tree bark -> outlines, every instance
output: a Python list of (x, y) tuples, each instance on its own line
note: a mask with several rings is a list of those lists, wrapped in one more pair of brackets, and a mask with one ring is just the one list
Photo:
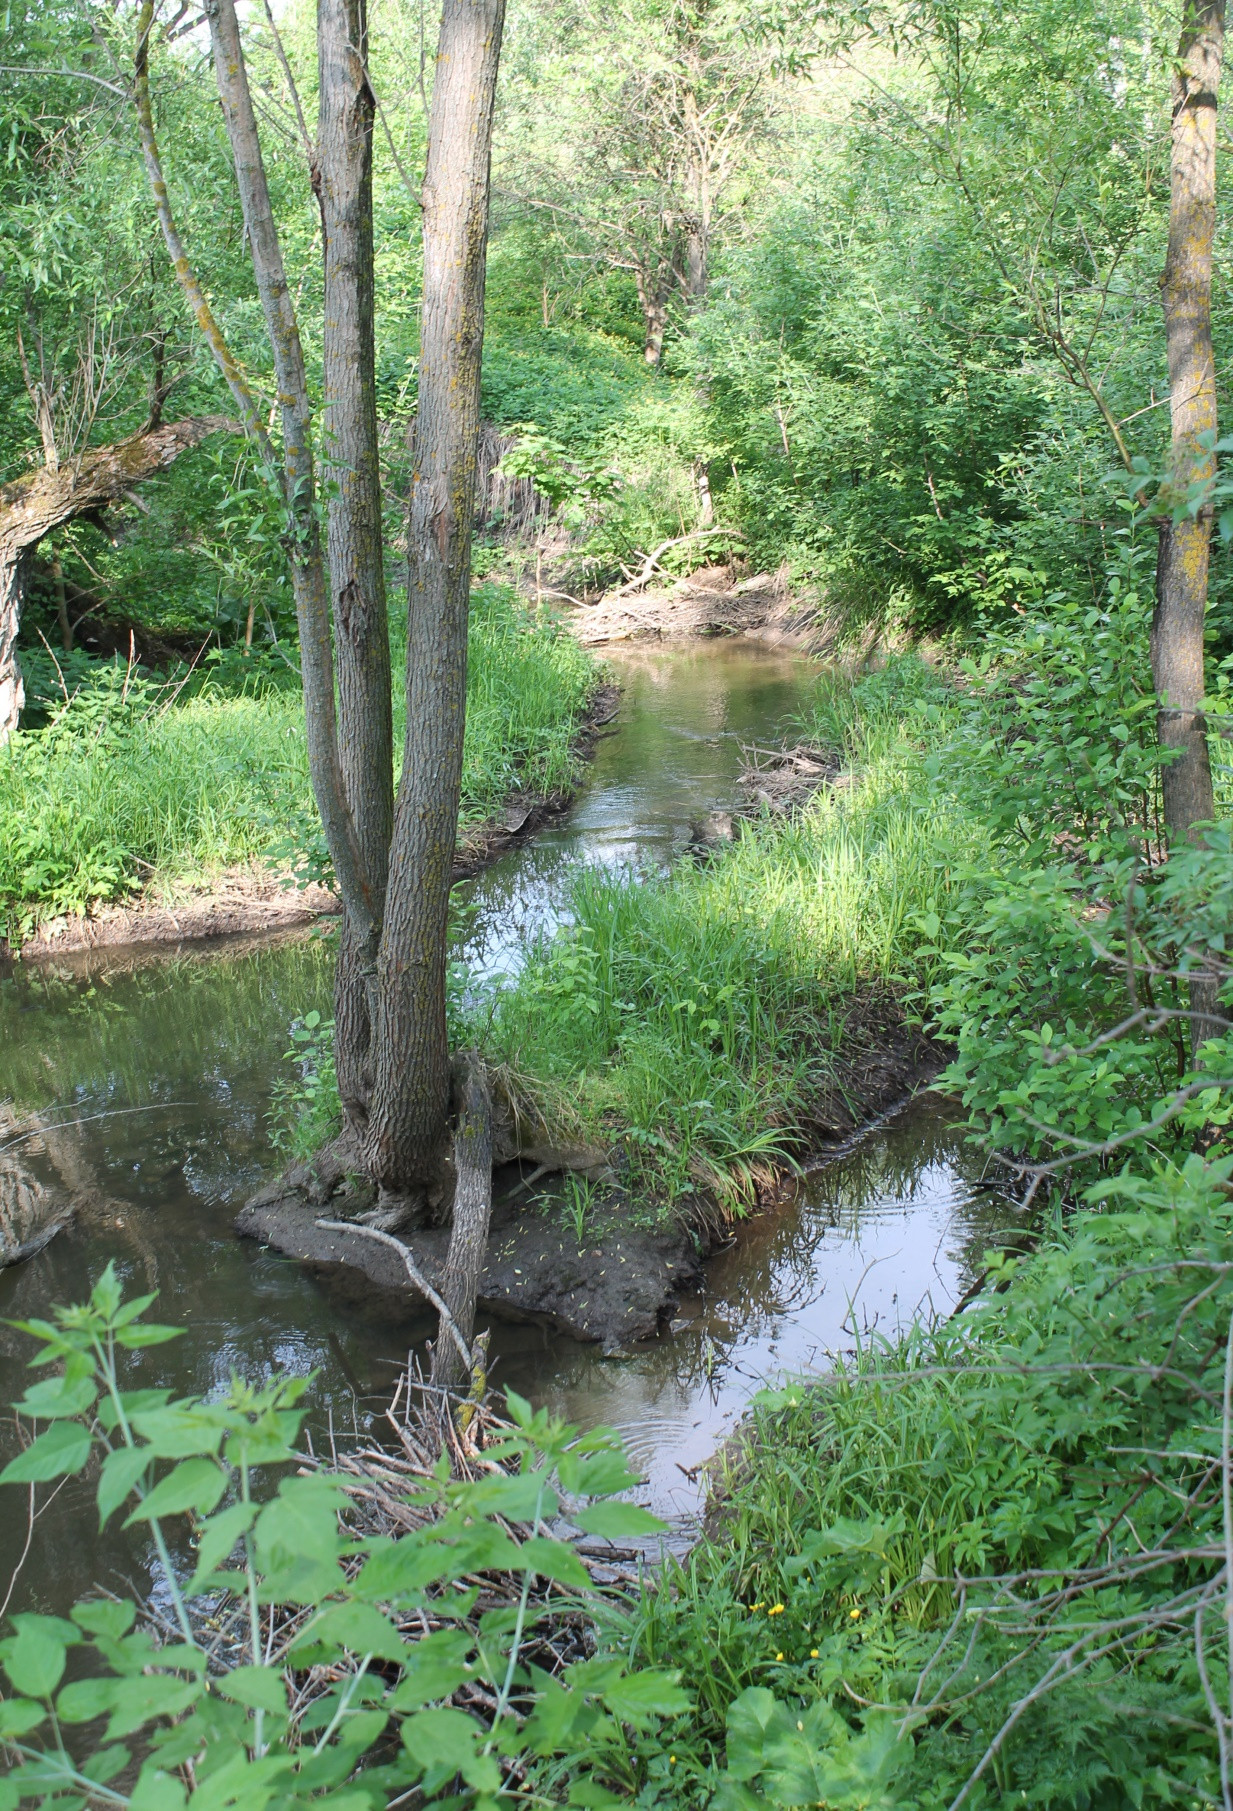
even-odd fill
[(460, 791), (464, 730), (471, 535), (475, 498), (492, 119), (504, 13), (504, 0), (445, 0), (441, 20), (423, 193), (424, 282), (417, 414), (411, 436), (406, 741), (395, 815), (386, 910), (378, 960), (373, 1022), (374, 1086), (370, 1112), (370, 1170), (386, 1188), (398, 1192), (433, 1189), (444, 1153), (450, 1085), (445, 993), (448, 907)]
[(312, 411), (300, 338), (274, 218), (233, 0), (207, 0), (205, 12), (209, 24), (217, 82), (232, 153), (256, 282), (273, 359), (282, 419), (284, 489), (291, 525), (287, 540), (299, 635), (309, 772), (338, 886), (353, 932), (364, 943), (375, 941), (378, 919), (373, 888), (364, 870), (346, 800), (338, 749), (330, 609), (317, 512), (312, 439)]
[(644, 359), (647, 364), (657, 369), (660, 365), (668, 318), (669, 280), (662, 271), (649, 272), (639, 268), (634, 275), (644, 322)]
[[(325, 303), (323, 335), (324, 425), (322, 464), (329, 483), (327, 529), (328, 562), (338, 679), (339, 743), (342, 778), (361, 862), (371, 888), (375, 926), (383, 916), (393, 818), (393, 782), (391, 670), (384, 570), (375, 369), (372, 149), (375, 103), (367, 72), (366, 0), (318, 0), (319, 113), (317, 155), (314, 173), (323, 226)], [(376, 955), (375, 941), (364, 939), (348, 917), (343, 924), (335, 983), (335, 1048), (340, 1097), (349, 1122), (361, 1132), (365, 1124), (372, 1085), (370, 991)]]
[[(1225, 0), (1187, 0), (1173, 80), (1170, 230), (1162, 289), (1168, 355), (1172, 438), (1170, 480), (1181, 491), (1215, 477), (1215, 454), (1201, 440), (1216, 437), (1217, 409), (1211, 323), (1212, 254), (1216, 212), (1216, 119), (1224, 33)], [(1200, 707), (1204, 693), (1204, 631), (1212, 519), (1210, 506), (1176, 524), (1167, 520), (1161, 528), (1151, 649), (1161, 747), (1174, 753), (1162, 775), (1164, 815), (1171, 842), (1194, 840), (1194, 826), (1214, 818), (1214, 799), (1205, 721)]]
[[(472, 1051), (455, 1065), (458, 1078), (458, 1112), (454, 1151), (457, 1178), (446, 1267), (441, 1286), (441, 1296), (467, 1347), (472, 1347), (477, 1293), (488, 1242), (492, 1195), (492, 1107), (486, 1079), (479, 1057)], [(458, 1347), (441, 1326), (434, 1346), (431, 1370), (432, 1384), (452, 1388), (468, 1379)]]
[(23, 570), (25, 555), (46, 535), (82, 513), (106, 506), (217, 431), (240, 432), (240, 425), (224, 416), (186, 418), (73, 457), (0, 487), (0, 746), (6, 741), (17, 723), (24, 697), (15, 648), (23, 599)]

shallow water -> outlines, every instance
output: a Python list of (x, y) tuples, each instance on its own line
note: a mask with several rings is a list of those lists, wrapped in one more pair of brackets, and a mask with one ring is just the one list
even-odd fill
[[(316, 1370), (311, 1421), (316, 1437), (366, 1424), (379, 1410), (409, 1343), (431, 1331), (430, 1323), (384, 1324), (336, 1302), (291, 1262), (231, 1234), (236, 1208), (276, 1167), (265, 1123), (292, 1019), (313, 1007), (329, 1009), (331, 946), (302, 935), (159, 955), (146, 952), (24, 970), (0, 978), (0, 1099), (59, 1128), (28, 1148), (31, 1169), (79, 1194), (78, 1223), (35, 1258), (0, 1273), (0, 1317), (24, 1318), (84, 1295), (108, 1258), (115, 1258), (130, 1291), (160, 1290), (159, 1316), (185, 1326), (184, 1338), (136, 1357), (139, 1379), (185, 1392), (221, 1389), (232, 1369), (256, 1378)], [(893, 1332), (918, 1314), (945, 1313), (962, 1292), (1006, 1210), (978, 1186), (976, 1160), (941, 1104), (928, 1098), (868, 1132), (804, 1185), (797, 1200), (751, 1226), (712, 1264), (705, 1295), (685, 1303), (671, 1333), (620, 1362), (536, 1327), (494, 1328), (495, 1377), (583, 1423), (618, 1425), (648, 1479), (643, 1501), (687, 1518), (699, 1500), (695, 1473), (759, 1385), (784, 1373), (817, 1368), (870, 1332)], [(743, 742), (765, 739), (805, 702), (813, 670), (801, 656), (723, 643), (681, 653), (631, 651), (616, 659), (624, 693), (620, 723), (600, 742), (586, 789), (569, 815), (532, 844), (514, 850), (468, 887), (477, 914), (465, 954), (481, 973), (509, 972), (524, 940), (557, 922), (572, 861), (665, 866), (709, 809), (731, 803)], [(113, 1530), (98, 1540), (90, 1481), (69, 1482), (35, 1523), (11, 1607), (61, 1608), (94, 1583), (146, 1582), (143, 1551)], [(23, 1501), (15, 1490), (0, 1515), (0, 1600), (27, 1537)], [(29, 1341), (6, 1326), (0, 1329), (0, 1402), (23, 1390)], [(12, 1430), (0, 1426), (0, 1451), (12, 1451)]]

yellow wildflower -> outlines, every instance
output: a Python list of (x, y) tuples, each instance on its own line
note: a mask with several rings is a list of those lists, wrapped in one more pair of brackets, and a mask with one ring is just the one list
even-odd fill
[(776, 1661), (782, 1662), (784, 1658), (784, 1654), (781, 1652), (776, 1653)]
[(849, 1613), (851, 1619), (855, 1620), (860, 1618), (862, 1612), (860, 1607), (854, 1607)]
[(784, 1603), (780, 1602), (770, 1606), (767, 1612), (768, 1616), (774, 1616), (783, 1613), (785, 1608)]
[(815, 1659), (819, 1657), (819, 1650), (815, 1648), (810, 1650), (810, 1657)]

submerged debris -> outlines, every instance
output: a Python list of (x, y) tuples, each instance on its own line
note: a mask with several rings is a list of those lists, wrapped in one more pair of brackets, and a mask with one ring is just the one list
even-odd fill
[(746, 814), (766, 810), (786, 814), (803, 807), (823, 785), (837, 785), (841, 779), (840, 759), (836, 750), (803, 743), (786, 749), (770, 750), (753, 746), (743, 749), (746, 763), (738, 782), (746, 802)]

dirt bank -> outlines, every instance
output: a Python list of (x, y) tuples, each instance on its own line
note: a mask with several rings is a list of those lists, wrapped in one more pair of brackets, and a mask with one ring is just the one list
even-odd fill
[[(545, 1159), (543, 1150), (527, 1148), (520, 1164), (505, 1164), (495, 1175), (492, 1233), (480, 1286), (479, 1307), (496, 1318), (537, 1322), (616, 1355), (665, 1330), (678, 1310), (681, 1292), (698, 1289), (704, 1278), (704, 1259), (732, 1236), (721, 1229), (720, 1216), (706, 1211), (656, 1229), (634, 1225), (640, 1207), (619, 1184), (620, 1152), (598, 1153), (597, 1169), (616, 1179), (601, 1187), (580, 1243), (559, 1192), (528, 1198), (522, 1179)], [(397, 1253), (357, 1232), (329, 1231), (317, 1225), (319, 1218), (347, 1220), (371, 1206), (371, 1195), (353, 1191), (344, 1175), (321, 1179), (300, 1165), (252, 1198), (237, 1217), (237, 1232), (296, 1259), (349, 1303), (388, 1312), (427, 1313), (427, 1303), (410, 1281)], [(806, 1171), (812, 1172), (848, 1148), (855, 1129), (906, 1100), (940, 1071), (948, 1053), (905, 1023), (889, 1002), (852, 1006), (832, 1084), (810, 1114)], [(430, 1283), (439, 1287), (448, 1243), (448, 1227), (403, 1232), (399, 1236)], [(766, 1191), (763, 1208), (781, 1205), (795, 1184), (786, 1176)]]
[[(148, 892), (122, 904), (101, 905), (88, 915), (49, 919), (16, 949), (0, 942), (0, 958), (45, 961), (89, 951), (118, 949), (133, 945), (170, 945), (263, 932), (280, 932), (341, 911), (339, 897), (322, 885), (296, 886), (291, 876), (256, 862), (230, 869), (203, 884), (191, 885), (163, 900)], [(462, 830), (452, 875), (455, 882), (471, 875), (567, 809), (575, 794), (567, 790), (550, 797), (515, 794), (497, 818)], [(575, 751), (581, 760), (589, 757), (601, 732), (617, 715), (619, 688), (607, 684), (595, 691), (575, 739)]]
[(572, 631), (584, 645), (594, 646), (617, 641), (676, 640), (743, 635), (786, 646), (810, 646), (816, 628), (814, 611), (792, 596), (784, 573), (764, 574), (742, 579), (728, 565), (705, 568), (679, 581), (643, 588), (616, 587), (592, 604), (579, 605), (568, 620)]

